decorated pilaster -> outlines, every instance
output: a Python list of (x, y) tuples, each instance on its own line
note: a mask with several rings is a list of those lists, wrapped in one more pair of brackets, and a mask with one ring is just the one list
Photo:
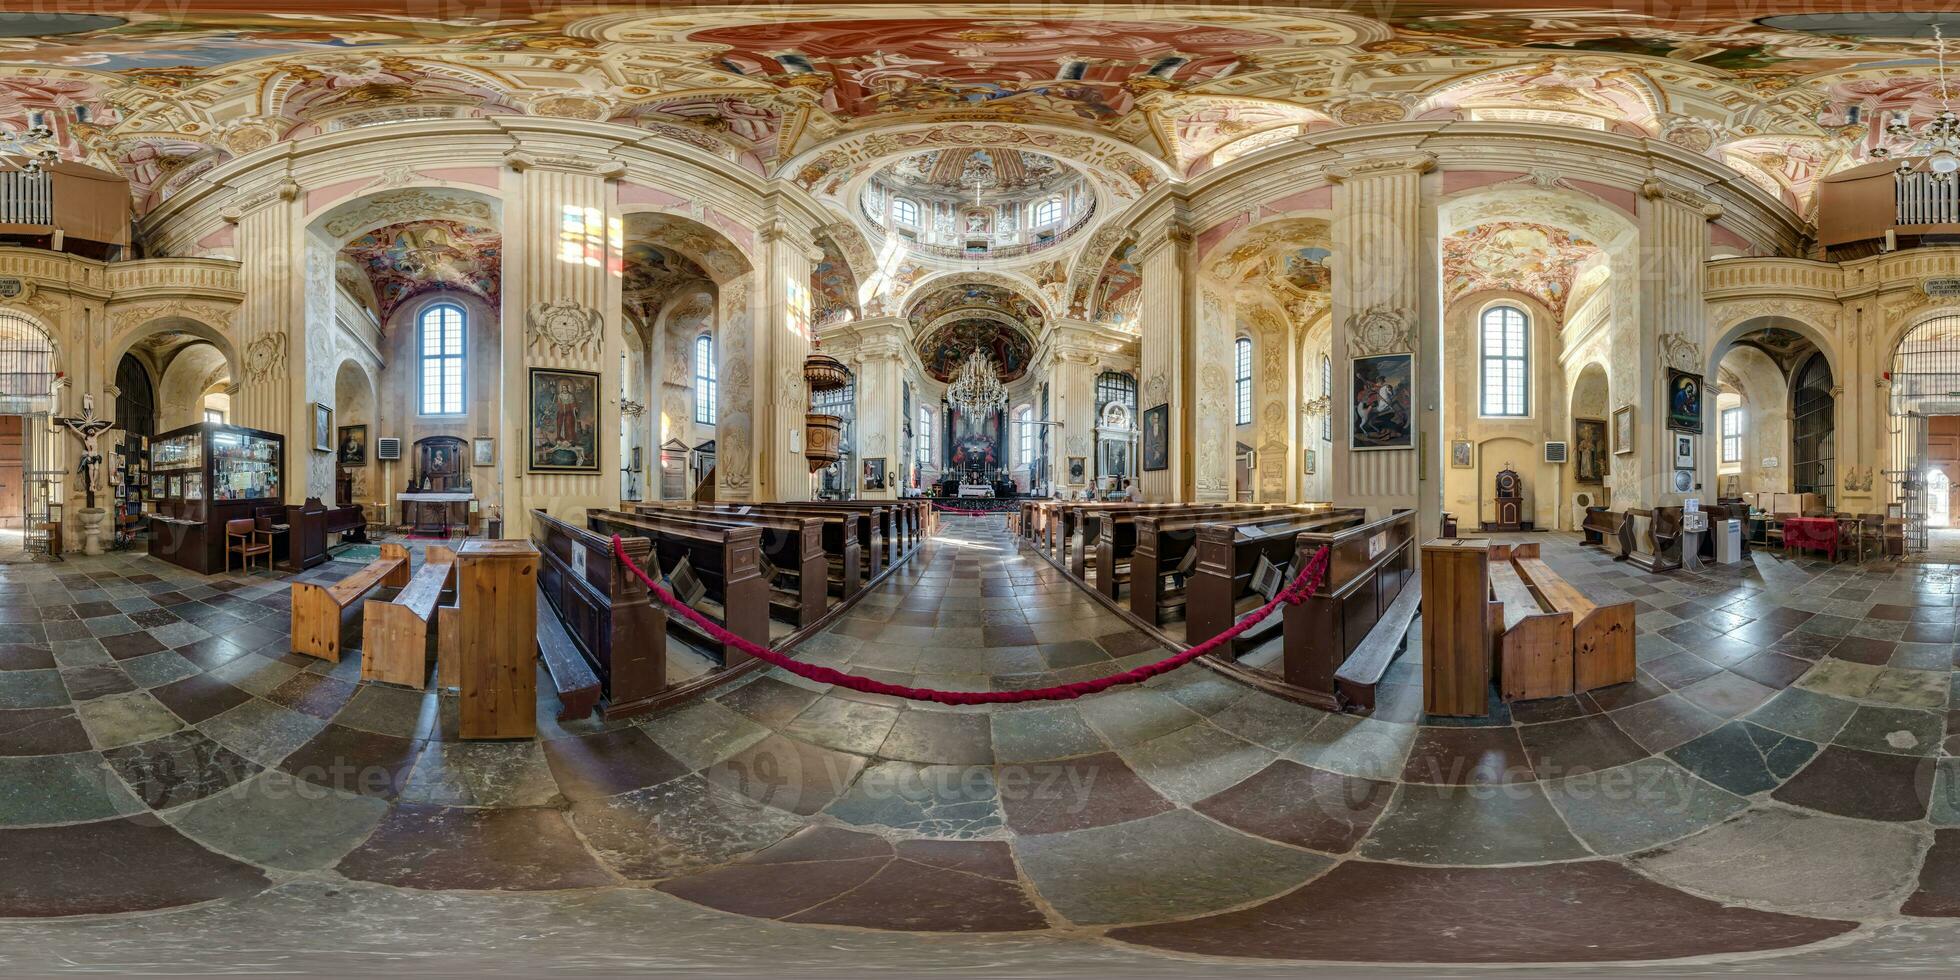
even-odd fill
[[(1194, 499), (1195, 483), (1187, 432), (1192, 432), (1192, 389), (1188, 382), (1197, 358), (1187, 328), (1192, 318), (1191, 304), (1196, 275), (1192, 255), (1193, 234), (1168, 203), (1150, 222), (1139, 237), (1136, 253), (1142, 279), (1139, 321), (1141, 325), (1139, 410), (1145, 426), (1140, 471), (1144, 499), (1161, 502)], [(1163, 469), (1149, 469), (1154, 441), (1152, 408), (1169, 406), (1163, 439), (1168, 450)]]
[(767, 467), (760, 499), (789, 501), (810, 499), (812, 479), (802, 446), (804, 418), (811, 397), (801, 371), (811, 340), (811, 274), (813, 265), (822, 259), (822, 251), (809, 232), (786, 217), (780, 217), (762, 229), (767, 267), (763, 338), (757, 355), (768, 368), (761, 373), (772, 380), (760, 394), (769, 423), (759, 435), (766, 447), (762, 457)]
[[(1332, 448), (1332, 499), (1338, 506), (1420, 507), (1423, 527), (1432, 527), (1441, 507), (1439, 431), (1441, 330), (1433, 213), (1425, 205), (1425, 175), (1435, 167), (1435, 158), (1425, 153), (1404, 153), (1357, 160), (1328, 168), (1328, 176), (1337, 182), (1332, 230), (1334, 238)], [(1362, 358), (1386, 418), (1394, 415), (1395, 386), (1406, 387), (1411, 431), (1393, 436), (1394, 423), (1373, 426), (1384, 446), (1358, 447), (1353, 444), (1356, 362)]]
[[(499, 458), (504, 484), (506, 536), (525, 534), (533, 507), (559, 517), (579, 517), (587, 507), (617, 507), (620, 487), (620, 359), (624, 345), (619, 272), (621, 230), (613, 211), (615, 179), (624, 166), (585, 147), (575, 149), (521, 139), (519, 148), (506, 154), (511, 205), (506, 210), (504, 301), (504, 389), (510, 410), (503, 413)], [(562, 372), (541, 377), (539, 399), (571, 398), (568, 408), (579, 413), (578, 433), (533, 434), (532, 370)], [(586, 375), (597, 375), (596, 444), (583, 438)], [(539, 457), (539, 446), (554, 449)]]
[[(1060, 424), (1048, 427), (1048, 471), (1055, 490), (1064, 494), (1090, 489), (1090, 480), (1095, 474), (1096, 425), (1095, 408), (1095, 378), (1101, 353), (1093, 343), (1096, 327), (1081, 320), (1057, 319), (1049, 335), (1045, 375), (1050, 387), (1050, 419)], [(1072, 457), (1082, 459), (1082, 479), (1076, 481), (1069, 466)], [(1010, 452), (1015, 433), (1008, 429)]]
[[(236, 225), (242, 294), (234, 340), (244, 375), (232, 404), (231, 421), (242, 426), (297, 434), (287, 440), (283, 495), (288, 503), (301, 503), (308, 495), (330, 499), (332, 488), (332, 454), (315, 454), (304, 435), (312, 432), (309, 377), (311, 366), (305, 331), (316, 326), (307, 317), (307, 277), (299, 265), (308, 253), (297, 202), (301, 188), (293, 179), (285, 178), (241, 190), (223, 212), (225, 220)], [(323, 482), (325, 495), (314, 488)]]
[[(1699, 376), (1707, 369), (1701, 339), (1705, 334), (1706, 308), (1703, 298), (1703, 268), (1708, 254), (1709, 222), (1721, 215), (1721, 208), (1700, 191), (1654, 177), (1642, 185), (1641, 312), (1633, 329), (1640, 345), (1638, 391), (1649, 395), (1632, 401), (1654, 407), (1648, 411), (1637, 410), (1636, 454), (1624, 469), (1616, 459), (1615, 473), (1643, 473), (1643, 483), (1630, 497), (1622, 494), (1627, 488), (1616, 482), (1613, 506), (1671, 505), (1691, 496), (1712, 500), (1719, 448), (1719, 429), (1713, 393), (1702, 391), (1697, 399), (1702, 431), (1692, 479), (1682, 488), (1675, 483), (1674, 431), (1668, 428), (1671, 405), (1670, 369)], [(1622, 335), (1615, 337), (1615, 359), (1623, 356)], [(1621, 395), (1614, 391), (1615, 408)]]
[[(891, 499), (896, 496), (896, 481), (902, 449), (900, 434), (905, 421), (902, 406), (902, 386), (907, 366), (909, 324), (903, 317), (889, 316), (863, 319), (826, 330), (823, 340), (825, 349), (845, 362), (854, 374), (856, 402), (856, 440), (849, 463), (856, 471), (846, 475), (846, 485), (859, 487), (858, 496), (865, 499)], [(893, 476), (882, 490), (862, 489), (862, 473), (864, 460), (885, 459), (887, 473)]]

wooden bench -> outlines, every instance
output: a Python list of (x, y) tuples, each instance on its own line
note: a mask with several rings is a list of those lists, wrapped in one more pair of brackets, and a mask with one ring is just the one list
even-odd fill
[(1519, 575), (1548, 610), (1571, 616), (1572, 691), (1579, 692), (1632, 681), (1635, 675), (1635, 612), (1631, 601), (1601, 607), (1555, 573), (1539, 557), (1538, 544), (1512, 545), (1510, 557)]
[[(539, 610), (540, 621), (550, 618), (560, 623), (596, 678), (605, 699), (607, 717), (624, 717), (650, 710), (668, 687), (667, 608), (654, 601), (644, 583), (617, 559), (609, 538), (535, 510), (531, 511), (531, 537), (541, 556), (537, 588), (545, 603)], [(562, 706), (560, 720), (571, 720), (588, 716), (596, 698), (588, 694), (583, 676), (575, 668), (551, 672)], [(645, 568), (653, 549), (650, 539), (626, 534), (621, 542), (629, 559)], [(454, 633), (439, 621), (439, 638), (445, 640)]]
[(1146, 514), (1165, 520), (1181, 517), (1214, 516), (1220, 518), (1303, 509), (1292, 505), (1226, 504), (1169, 504), (1133, 505), (1083, 511), (1078, 518), (1080, 546), (1070, 549), (1068, 571), (1073, 576), (1088, 585), (1087, 571), (1092, 559), (1097, 573), (1094, 588), (1110, 598), (1121, 598), (1121, 581), (1127, 579), (1127, 563), (1134, 550), (1137, 518)]
[(1682, 507), (1673, 506), (1650, 509), (1630, 509), (1624, 512), (1617, 534), (1617, 558), (1646, 571), (1659, 573), (1681, 568), (1680, 544), (1683, 515)]
[(1299, 603), (1283, 607), (1282, 678), (1291, 686), (1309, 692), (1319, 704), (1343, 710), (1373, 711), (1377, 690), (1395, 659), (1405, 650), (1408, 628), (1421, 608), (1422, 590), (1416, 564), (1416, 510), (1404, 509), (1345, 526), (1296, 534), (1291, 569), (1302, 569), (1322, 546), (1330, 552), (1328, 570), (1320, 586)]
[(602, 687), (599, 678), (555, 612), (544, 592), (540, 590), (536, 595), (537, 611), (536, 641), (539, 655), (552, 682), (561, 706), (558, 718), (561, 722), (589, 717), (601, 699)]
[[(640, 504), (630, 508), (630, 512), (640, 514), (684, 513), (718, 517), (736, 522), (773, 520), (796, 523), (798, 528), (808, 521), (820, 522), (816, 546), (826, 565), (826, 574), (814, 581), (827, 581), (828, 591), (842, 600), (851, 598), (868, 585), (871, 574), (865, 571), (866, 550), (860, 543), (862, 533), (877, 534), (875, 514), (845, 508), (815, 509), (772, 509), (773, 505), (733, 504)], [(779, 556), (779, 545), (765, 538), (765, 545), (770, 548), (770, 559), (780, 567), (787, 561), (794, 561), (799, 574), (806, 555), (792, 559)]]
[(1593, 506), (1586, 509), (1585, 517), (1581, 525), (1582, 536), (1582, 544), (1616, 548), (1621, 524), (1625, 518), (1623, 514), (1614, 512), (1605, 507)]
[[(762, 526), (708, 526), (687, 518), (684, 513), (628, 515), (602, 511), (587, 513), (587, 529), (607, 539), (613, 534), (648, 539), (652, 544), (653, 571), (665, 574), (685, 556), (707, 592), (697, 611), (720, 624), (724, 630), (756, 645), (769, 646), (769, 587), (760, 570)], [(708, 656), (724, 667), (733, 667), (752, 659), (735, 644), (718, 642), (685, 616), (669, 616), (668, 627), (689, 634)]]
[(430, 631), (442, 593), (454, 587), (456, 555), (451, 549), (433, 544), (426, 549), (423, 566), (415, 571), (408, 584), (390, 600), (368, 599), (363, 605), (363, 627), (361, 679), (423, 689), (427, 680)]
[[(1297, 575), (1298, 536), (1304, 532), (1331, 532), (1366, 522), (1364, 514), (1350, 509), (1323, 513), (1279, 513), (1215, 520), (1199, 524), (1195, 529), (1196, 559), (1188, 586), (1186, 640), (1195, 643), (1220, 634), (1237, 623), (1240, 599), (1255, 596), (1251, 580), (1261, 557), (1284, 569), (1286, 580)], [(1275, 616), (1234, 639), (1224, 652), (1233, 657), (1259, 643), (1269, 631), (1283, 630), (1283, 616)]]
[[(1300, 505), (1215, 505), (1211, 511), (1156, 510), (1144, 516), (1112, 518), (1111, 533), (1112, 564), (1117, 546), (1116, 535), (1129, 526), (1134, 537), (1129, 553), (1128, 595), (1131, 612), (1153, 626), (1169, 621), (1181, 610), (1188, 612), (1188, 584), (1197, 560), (1198, 528), (1207, 522), (1283, 522), (1310, 518), (1341, 523), (1359, 520), (1365, 513), (1358, 509), (1331, 510), (1325, 503)], [(1187, 589), (1166, 589), (1163, 576), (1174, 571), (1185, 573)]]
[(855, 521), (865, 585), (876, 578), (886, 565), (897, 561), (904, 554), (895, 547), (889, 536), (893, 521), (891, 509), (881, 503), (860, 507), (826, 504), (796, 505), (736, 503), (718, 504), (699, 504), (665, 502), (655, 505), (639, 505), (641, 513), (657, 513), (661, 511), (692, 511), (709, 510), (738, 517), (750, 514), (776, 514), (794, 516), (835, 516)]
[(382, 543), (378, 558), (346, 578), (330, 585), (295, 582), (291, 588), (291, 635), (293, 651), (335, 662), (340, 660), (342, 612), (371, 590), (384, 585), (402, 589), (409, 583), (409, 556), (407, 550), (399, 544)]
[(710, 527), (763, 527), (761, 542), (763, 556), (776, 567), (778, 581), (769, 581), (771, 614), (800, 628), (816, 625), (828, 609), (829, 587), (829, 565), (823, 546), (824, 521), (821, 517), (771, 513), (736, 514), (719, 508), (698, 507), (681, 512), (674, 509), (636, 507), (632, 513), (589, 511), (594, 514), (617, 514), (626, 517), (649, 513), (675, 519), (687, 519)]
[[(1514, 551), (1510, 545), (1491, 545), (1489, 571), (1493, 654), (1500, 694), (1506, 702), (1568, 695), (1574, 692), (1573, 651), (1573, 616), (1570, 610), (1560, 611), (1543, 602), (1511, 562)], [(1537, 544), (1515, 546), (1517, 552), (1536, 553)]]

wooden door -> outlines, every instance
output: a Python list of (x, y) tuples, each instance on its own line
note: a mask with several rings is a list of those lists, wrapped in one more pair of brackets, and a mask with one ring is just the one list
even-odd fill
[(24, 417), (16, 415), (0, 416), (0, 528), (19, 530), (23, 528), (25, 500), (24, 433)]

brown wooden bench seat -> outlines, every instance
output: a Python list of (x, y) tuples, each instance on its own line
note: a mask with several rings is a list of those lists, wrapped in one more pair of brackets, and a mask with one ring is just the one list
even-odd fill
[[(686, 509), (634, 507), (631, 515), (644, 514), (691, 520), (710, 526), (729, 527), (755, 526), (765, 529), (761, 539), (762, 554), (776, 570), (769, 582), (771, 615), (802, 628), (812, 626), (827, 612), (831, 590), (830, 567), (824, 548), (824, 517), (775, 513), (738, 514), (718, 508), (700, 507)], [(592, 513), (621, 513), (596, 511)]]
[[(1356, 508), (1333, 509), (1324, 504), (1224, 507), (1211, 512), (1155, 514), (1137, 517), (1132, 523), (1134, 537), (1129, 554), (1128, 601), (1133, 614), (1153, 625), (1175, 621), (1180, 612), (1189, 614), (1188, 590), (1164, 585), (1164, 575), (1173, 572), (1182, 573), (1187, 587), (1197, 562), (1198, 528), (1207, 523), (1244, 523), (1263, 526), (1297, 523), (1299, 530), (1338, 527), (1364, 519), (1365, 512)], [(1284, 555), (1289, 545), (1276, 545), (1274, 554)], [(1241, 571), (1248, 577), (1254, 565), (1248, 565)], [(1287, 564), (1286, 558), (1274, 557), (1275, 564)], [(1123, 524), (1112, 526), (1112, 538)]]
[(454, 588), (456, 557), (454, 550), (433, 544), (425, 550), (423, 565), (413, 573), (407, 585), (391, 599), (369, 598), (363, 605), (363, 627), (361, 679), (423, 689), (427, 681), (429, 642), (442, 592)]
[(536, 639), (540, 659), (546, 668), (561, 706), (558, 718), (562, 722), (589, 717), (599, 702), (603, 691), (600, 679), (555, 612), (544, 592), (537, 592), (537, 616)]
[[(1284, 566), (1287, 579), (1298, 573), (1293, 566), (1300, 533), (1334, 531), (1365, 522), (1365, 513), (1349, 510), (1307, 514), (1285, 512), (1208, 521), (1194, 527), (1197, 558), (1189, 579), (1186, 627), (1187, 642), (1197, 643), (1231, 628), (1240, 616), (1267, 601), (1252, 589), (1252, 578), (1261, 556), (1276, 566)], [(1236, 638), (1225, 652), (1234, 656), (1258, 644), (1271, 631), (1281, 631), (1284, 617), (1274, 616)]]
[(379, 557), (351, 575), (329, 586), (294, 581), (291, 588), (291, 634), (293, 651), (335, 662), (340, 660), (342, 611), (356, 603), (368, 592), (380, 586), (405, 587), (409, 581), (409, 556), (407, 550), (399, 544), (382, 543)]
[[(769, 626), (769, 587), (760, 569), (762, 526), (712, 526), (689, 518), (685, 513), (628, 515), (606, 511), (588, 511), (586, 528), (602, 536), (640, 537), (652, 542), (652, 571), (664, 576), (685, 557), (707, 590), (705, 606), (696, 609), (719, 623), (726, 631), (757, 645), (768, 646), (772, 638)], [(668, 629), (682, 632), (721, 666), (732, 667), (751, 658), (736, 645), (715, 640), (686, 616), (675, 614), (668, 618)]]
[[(884, 506), (851, 507), (824, 505), (791, 506), (775, 504), (662, 502), (658, 504), (641, 504), (635, 510), (640, 513), (656, 514), (665, 511), (708, 511), (738, 518), (754, 514), (769, 514), (804, 517), (834, 517), (856, 522), (859, 560), (863, 576), (858, 588), (868, 584), (891, 562), (898, 560), (903, 554), (892, 546), (888, 535), (893, 523), (891, 508)], [(830, 543), (842, 546), (846, 539), (840, 535), (826, 537)], [(839, 554), (840, 567), (848, 562), (846, 554)]]
[(1329, 569), (1322, 584), (1301, 603), (1283, 606), (1282, 677), (1289, 684), (1310, 694), (1317, 704), (1345, 710), (1372, 711), (1377, 690), (1397, 656), (1404, 650), (1408, 627), (1420, 610), (1415, 563), (1416, 511), (1402, 508), (1355, 525), (1324, 531), (1298, 533), (1291, 568), (1298, 570), (1323, 546), (1330, 550)]
[[(601, 685), (608, 717), (623, 717), (649, 710), (668, 687), (667, 613), (638, 578), (616, 558), (609, 538), (533, 510), (531, 535), (542, 557), (537, 586), (553, 615), (540, 606), (539, 620), (558, 619)], [(554, 673), (562, 707), (561, 721), (584, 717), (592, 710), (576, 671), (566, 671), (562, 680)], [(630, 560), (645, 566), (653, 549), (648, 538), (628, 535), (621, 542)], [(445, 621), (439, 621), (439, 637), (444, 641), (454, 634)], [(453, 614), (454, 607), (443, 607), (438, 616)], [(441, 660), (449, 663), (452, 657), (446, 649)]]
[(1571, 616), (1572, 690), (1583, 691), (1633, 681), (1635, 674), (1635, 611), (1631, 602), (1600, 606), (1558, 575), (1540, 559), (1538, 544), (1513, 545), (1510, 556), (1520, 577), (1551, 612)]
[(1507, 702), (1573, 694), (1572, 647), (1572, 614), (1554, 610), (1543, 604), (1512, 563), (1510, 545), (1492, 545), (1489, 570), (1492, 611), (1493, 652), (1500, 694)]

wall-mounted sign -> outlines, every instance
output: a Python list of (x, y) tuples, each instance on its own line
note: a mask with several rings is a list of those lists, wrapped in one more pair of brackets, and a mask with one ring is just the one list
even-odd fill
[(0, 277), (0, 298), (14, 298), (20, 296), (24, 290), (24, 283), (22, 279), (14, 277)]
[(1946, 276), (1942, 277), (1928, 277), (1922, 281), (1922, 289), (1927, 296), (1938, 298), (1960, 298), (1960, 277)]

